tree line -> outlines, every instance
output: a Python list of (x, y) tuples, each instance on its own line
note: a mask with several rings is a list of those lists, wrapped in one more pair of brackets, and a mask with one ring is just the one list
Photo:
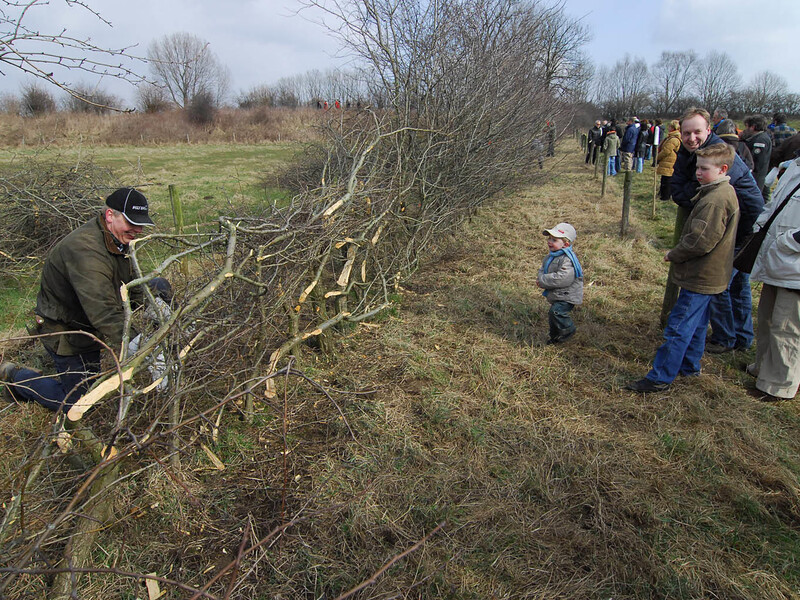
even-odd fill
[(781, 112), (792, 114), (800, 114), (800, 94), (790, 92), (786, 79), (771, 71), (766, 70), (753, 74), (745, 82), (732, 58), (725, 52), (711, 51), (702, 57), (692, 50), (682, 51), (664, 51), (656, 62), (649, 66), (644, 59), (627, 54), (610, 67), (602, 66), (595, 70), (591, 86), (586, 90), (586, 98), (602, 110), (604, 115), (617, 119), (636, 114), (677, 115), (690, 106), (703, 106), (709, 109), (724, 108), (732, 115)]

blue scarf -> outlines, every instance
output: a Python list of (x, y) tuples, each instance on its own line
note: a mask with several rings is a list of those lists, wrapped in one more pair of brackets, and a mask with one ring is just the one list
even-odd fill
[[(557, 256), (566, 255), (572, 262), (575, 273), (575, 277), (579, 278), (583, 277), (583, 273), (581, 265), (577, 257), (571, 247), (567, 247), (554, 252), (549, 252), (547, 259), (546, 258), (543, 268), (543, 270), (546, 274), (550, 265)], [(544, 290), (542, 295), (547, 296), (548, 290)]]

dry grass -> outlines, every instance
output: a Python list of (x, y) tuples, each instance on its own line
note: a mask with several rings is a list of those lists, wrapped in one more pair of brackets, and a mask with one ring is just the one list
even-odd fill
[(247, 110), (219, 109), (212, 123), (201, 125), (189, 123), (182, 111), (177, 110), (154, 114), (136, 113), (114, 113), (103, 115), (59, 112), (31, 118), (0, 113), (0, 147), (60, 146), (70, 147), (106, 145), (150, 145), (184, 143), (224, 143), (229, 142), (247, 144), (281, 141), (288, 142), (304, 142), (314, 137), (313, 127), (330, 115), (314, 109), (261, 108)]
[[(188, 447), (179, 485), (160, 470), (122, 482), (114, 525), (105, 532), (96, 553), (97, 564), (160, 574), (200, 586), (233, 556), (249, 523), (254, 541), (291, 516), (302, 518), (276, 542), (244, 560), (232, 598), (332, 598), (359, 583), (444, 521), (444, 529), (355, 598), (531, 599), (790, 599), (800, 597), (800, 494), (800, 425), (795, 404), (762, 405), (746, 397), (736, 357), (706, 357), (701, 377), (677, 381), (670, 392), (641, 396), (620, 390), (624, 381), (644, 374), (660, 340), (658, 319), (666, 272), (653, 232), (664, 224), (647, 221), (648, 209), (636, 206), (631, 238), (618, 239), (620, 204), (616, 181), (603, 201), (571, 142), (562, 145), (551, 181), (483, 208), (462, 233), (440, 242), (439, 254), (406, 283), (398, 310), (375, 324), (360, 326), (341, 339), (336, 364), (328, 365), (307, 352), (302, 364), (309, 375), (334, 388), (352, 391), (375, 390), (368, 395), (335, 395), (358, 441), (353, 441), (331, 401), (304, 384), (288, 385), (288, 472), (282, 468), (281, 400), (263, 406), (253, 427), (226, 418), (218, 440), (204, 439), (227, 465), (217, 472), (196, 445)], [(545, 346), (548, 306), (535, 285), (535, 274), (546, 250), (540, 230), (564, 219), (578, 229), (576, 249), (586, 270), (586, 304), (576, 311), (577, 336), (562, 347)], [(37, 407), (22, 406), (7, 410), (0, 423), (7, 466), (46, 425)], [(144, 595), (143, 584), (106, 575), (87, 578), (81, 597), (112, 599)], [(221, 598), (226, 582), (213, 589)]]

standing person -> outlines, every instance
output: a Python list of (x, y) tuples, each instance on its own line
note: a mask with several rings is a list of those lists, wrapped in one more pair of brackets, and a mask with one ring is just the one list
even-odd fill
[(666, 201), (670, 199), (670, 180), (672, 176), (680, 144), (680, 123), (676, 120), (672, 120), (668, 126), (668, 133), (660, 145), (657, 155), (657, 168), (656, 172), (660, 177), (660, 199)]
[(644, 378), (627, 384), (626, 389), (639, 392), (666, 391), (678, 375), (689, 376), (699, 375), (710, 313), (710, 305), (713, 295), (725, 290), (731, 277), (735, 238), (739, 215), (738, 200), (726, 174), (735, 157), (733, 149), (726, 144), (715, 144), (696, 151), (696, 177), (700, 185), (696, 196), (692, 198), (692, 209), (684, 225), (679, 243), (664, 256), (664, 261), (673, 263), (672, 278), (674, 283), (681, 288), (677, 301), (669, 315), (664, 334), (665, 340), (656, 353), (651, 370)]
[(555, 156), (555, 144), (556, 134), (554, 122), (548, 121), (546, 123), (547, 147), (547, 152), (546, 156), (550, 157)]
[(619, 139), (614, 128), (610, 128), (606, 136), (603, 146), (603, 151), (608, 158), (607, 169), (607, 174), (613, 176), (617, 174), (616, 164), (618, 159)]
[(757, 221), (756, 228), (761, 228), (786, 199), (790, 198), (769, 226), (752, 270), (752, 279), (763, 282), (758, 309), (757, 348), (755, 363), (748, 365), (747, 372), (757, 378), (753, 394), (760, 399), (768, 401), (794, 398), (800, 385), (800, 187), (800, 159), (793, 159), (778, 183), (773, 198)]
[(768, 198), (769, 192), (764, 183), (767, 174), (769, 170), (769, 164), (772, 147), (772, 141), (769, 134), (766, 131), (767, 125), (766, 116), (758, 114), (745, 117), (744, 122), (746, 130), (740, 136), (748, 147), (752, 155), (754, 163), (753, 174), (759, 189), (764, 197)]
[[(35, 311), (39, 334), (63, 334), (40, 338), (55, 365), (56, 377), (46, 377), (31, 369), (8, 362), (0, 366), (0, 380), (14, 399), (22, 401), (34, 401), (54, 411), (68, 409), (88, 388), (93, 378), (100, 373), (101, 344), (84, 333), (97, 337), (116, 352), (120, 352), (124, 322), (124, 309), (119, 286), (133, 280), (134, 276), (128, 254), (129, 244), (141, 234), (144, 227), (153, 225), (145, 195), (132, 188), (121, 188), (112, 193), (105, 201), (105, 208), (100, 215), (70, 233), (54, 246), (45, 261)], [(130, 290), (132, 301), (141, 302), (141, 290), (135, 288)]]
[(537, 287), (544, 289), (543, 294), (550, 304), (549, 317), (549, 344), (561, 343), (572, 337), (577, 329), (569, 314), (576, 305), (581, 305), (583, 297), (583, 272), (580, 263), (571, 246), (576, 238), (576, 229), (568, 223), (560, 223), (551, 229), (541, 232), (547, 237), (547, 243), (549, 252), (537, 274)]
[(651, 135), (648, 143), (652, 144), (652, 166), (657, 167), (657, 153), (665, 137), (665, 129), (660, 118), (656, 118), (650, 130)]
[(717, 135), (724, 141), (733, 147), (737, 154), (752, 172), (754, 165), (753, 157), (746, 143), (741, 140), (736, 130), (735, 124), (730, 120), (726, 120), (719, 124), (716, 131)]
[(602, 145), (603, 131), (601, 127), (601, 122), (598, 120), (588, 132), (587, 137), (587, 152), (585, 162), (587, 165), (591, 160), (591, 164), (595, 164), (597, 160), (598, 150)]
[(773, 144), (773, 150), (778, 148), (787, 139), (797, 133), (795, 129), (787, 125), (786, 120), (786, 115), (780, 111), (773, 114), (773, 126), (771, 129), (771, 133)]
[[(623, 140), (625, 128), (620, 124), (612, 121), (611, 125), (615, 130), (618, 139), (621, 147), (622, 138)], [(615, 163), (616, 171), (617, 173), (621, 171), (621, 158), (619, 150), (616, 156)]]
[(645, 120), (640, 127), (635, 147), (634, 155), (636, 172), (641, 174), (643, 171), (643, 167), (646, 156), (646, 152), (648, 141), (650, 135), (648, 121)]
[(718, 108), (714, 110), (712, 120), (713, 124), (712, 131), (720, 135), (718, 129), (722, 123), (728, 121), (728, 111), (724, 109)]
[(634, 117), (629, 117), (627, 121), (627, 125), (620, 144), (620, 152), (621, 170), (626, 171), (630, 171), (633, 167), (634, 153), (636, 149), (636, 144), (639, 134), (639, 121)]
[[(754, 336), (752, 318), (752, 302), (749, 275), (734, 269), (728, 289), (714, 297), (711, 304), (711, 333), (706, 350), (711, 353), (721, 353), (736, 349), (748, 349), (752, 343)], [(700, 185), (695, 175), (696, 159), (695, 153), (698, 149), (725, 142), (711, 131), (708, 111), (695, 107), (687, 109), (681, 118), (681, 147), (678, 152), (670, 185), (672, 200), (688, 212), (692, 207), (692, 199)], [(736, 194), (740, 210), (740, 217), (736, 237), (736, 250), (740, 249), (752, 230), (754, 224), (763, 209), (763, 198), (750, 171), (737, 155), (727, 173)]]

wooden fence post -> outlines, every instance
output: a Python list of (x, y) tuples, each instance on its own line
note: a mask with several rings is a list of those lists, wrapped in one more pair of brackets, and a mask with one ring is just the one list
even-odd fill
[(603, 168), (602, 178), (601, 195), (601, 199), (605, 194), (607, 173), (608, 171), (608, 164), (609, 158), (607, 152), (603, 152), (602, 157), (604, 167)]
[[(169, 183), (168, 190), (172, 210), (175, 229), (178, 234), (182, 234), (184, 223), (182, 208), (182, 204), (179, 195), (178, 191), (175, 185)], [(188, 258), (185, 256), (180, 259), (181, 273), (184, 278), (188, 278)]]
[(627, 234), (629, 223), (630, 201), (632, 178), (632, 170), (629, 169), (625, 171), (623, 189), (623, 199), (620, 236), (624, 238)]

